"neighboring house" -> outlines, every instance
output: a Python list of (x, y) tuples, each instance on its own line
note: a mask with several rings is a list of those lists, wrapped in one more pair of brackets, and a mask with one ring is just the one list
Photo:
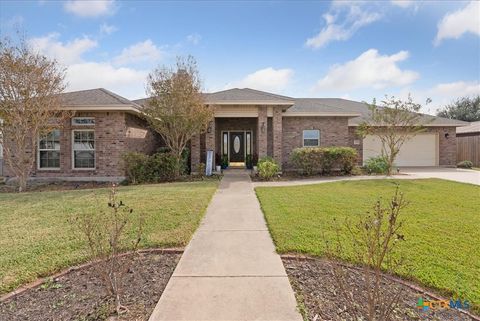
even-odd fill
[[(205, 94), (205, 103), (215, 108), (215, 119), (210, 122), (206, 133), (195, 136), (191, 142), (191, 167), (194, 171), (200, 162), (205, 162), (206, 150), (215, 151), (214, 164), (219, 164), (221, 156), (225, 155), (231, 165), (244, 166), (248, 154), (257, 157), (272, 156), (286, 170), (294, 169), (289, 159), (293, 149), (304, 146), (351, 146), (359, 151), (359, 162), (380, 153), (379, 140), (372, 136), (362, 139), (356, 135), (356, 127), (370, 114), (366, 104), (343, 99), (317, 98), (293, 98), (246, 88), (228, 90)], [(33, 176), (38, 177), (92, 180), (117, 180), (125, 177), (121, 158), (123, 153), (130, 151), (152, 153), (162, 145), (160, 137), (152, 131), (141, 117), (142, 105), (148, 103), (148, 99), (130, 101), (104, 89), (89, 90), (62, 94), (65, 108), (76, 111), (75, 117), (61, 130), (39, 139)], [(417, 136), (403, 146), (397, 161), (397, 166), (456, 166), (456, 126), (465, 126), (464, 122), (424, 115), (427, 131)]]
[(457, 128), (456, 132), (457, 138), (457, 159), (459, 162), (464, 160), (468, 160), (472, 162), (475, 167), (480, 167), (480, 121), (476, 121), (471, 123), (467, 126)]

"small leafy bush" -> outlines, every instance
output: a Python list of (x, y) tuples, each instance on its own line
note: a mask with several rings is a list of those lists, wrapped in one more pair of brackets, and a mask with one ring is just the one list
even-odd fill
[(123, 161), (124, 161), (127, 178), (128, 181), (133, 184), (136, 184), (148, 181), (150, 174), (148, 169), (149, 165), (149, 156), (145, 154), (134, 152), (129, 152), (123, 155)]
[(197, 166), (197, 176), (203, 179), (206, 175), (206, 164), (204, 163), (199, 163)]
[[(123, 157), (128, 181), (133, 184), (150, 183), (169, 181), (175, 179), (175, 171), (177, 164), (175, 156), (168, 152), (161, 151), (150, 156), (141, 153), (133, 152), (126, 153)], [(183, 161), (182, 164), (181, 174), (185, 173), (185, 163)]]
[(471, 169), (473, 167), (473, 163), (472, 162), (468, 160), (466, 160), (459, 162), (457, 165), (457, 167), (462, 168)]
[(317, 147), (313, 148), (309, 147), (303, 147), (301, 148), (294, 149), (291, 155), (291, 159), (296, 168), (300, 169), (305, 175), (312, 175), (316, 173), (329, 174), (334, 170), (338, 170), (344, 174), (351, 174), (356, 162), (358, 154), (355, 149), (348, 147)]
[(228, 168), (229, 163), (228, 160), (228, 155), (222, 155), (220, 162), (221, 168), (224, 169)]
[(276, 161), (273, 158), (269, 157), (262, 157), (258, 162), (257, 169), (258, 167), (258, 173), (259, 177), (265, 180), (271, 180), (278, 172), (280, 168)]
[(375, 157), (372, 157), (367, 160), (366, 161), (364, 167), (367, 173), (370, 174), (387, 174), (389, 171), (389, 167), (388, 160), (383, 156), (379, 156)]

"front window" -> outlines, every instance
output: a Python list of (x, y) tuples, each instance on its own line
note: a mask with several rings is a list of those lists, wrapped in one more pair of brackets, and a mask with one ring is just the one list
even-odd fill
[(44, 136), (39, 138), (38, 157), (38, 167), (41, 169), (60, 169), (60, 130), (53, 130)]
[(77, 130), (73, 132), (73, 169), (95, 169), (95, 135), (93, 130)]
[(320, 144), (320, 131), (318, 130), (304, 130), (303, 133), (303, 146), (306, 147), (318, 147)]

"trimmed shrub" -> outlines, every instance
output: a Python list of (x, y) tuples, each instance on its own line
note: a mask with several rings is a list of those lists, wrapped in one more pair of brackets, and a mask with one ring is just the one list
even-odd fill
[(457, 165), (457, 167), (462, 168), (471, 169), (473, 167), (473, 163), (472, 162), (468, 160), (466, 160), (459, 162)]
[(351, 174), (356, 162), (358, 154), (355, 149), (348, 147), (303, 147), (294, 149), (291, 155), (291, 159), (296, 168), (300, 169), (304, 175), (311, 175), (316, 173), (329, 174), (334, 170), (338, 170), (344, 174)]
[[(152, 155), (151, 156), (135, 152), (131, 152), (124, 154), (123, 158), (124, 162), (128, 181), (133, 184), (149, 183), (153, 183), (173, 180), (175, 176), (176, 162), (176, 158), (171, 153), (162, 151)], [(184, 170), (181, 171), (183, 174)]]
[(206, 164), (204, 163), (199, 163), (197, 166), (197, 176), (203, 179), (206, 175)]
[(322, 167), (322, 161), (324, 149), (323, 148), (307, 147), (297, 148), (293, 150), (291, 156), (291, 160), (295, 167), (301, 170), (303, 174), (307, 175), (311, 175), (315, 173), (320, 172)]
[(388, 160), (383, 156), (378, 156), (376, 157), (372, 157), (368, 159), (365, 163), (364, 168), (368, 174), (387, 174), (389, 169), (389, 167)]
[[(180, 163), (179, 165), (180, 167), (179, 171), (180, 175), (187, 174), (189, 173), (190, 169), (190, 152), (189, 148), (185, 148), (182, 153)], [(168, 154), (171, 152), (170, 148), (166, 147), (161, 147), (157, 149), (157, 154), (159, 153), (164, 154)]]
[(258, 162), (257, 168), (259, 177), (265, 180), (270, 180), (277, 174), (279, 170), (279, 166), (273, 158), (269, 157), (262, 157)]
[(123, 161), (124, 161), (127, 179), (131, 184), (136, 184), (148, 181), (148, 177), (150, 176), (149, 169), (148, 171), (149, 156), (145, 154), (134, 152), (129, 152), (123, 155)]

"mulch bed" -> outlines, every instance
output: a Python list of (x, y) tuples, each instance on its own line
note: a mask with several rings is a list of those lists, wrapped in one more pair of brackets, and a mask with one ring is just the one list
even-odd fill
[[(86, 189), (90, 189), (110, 187), (113, 184), (109, 182), (94, 182), (96, 181), (82, 182), (59, 181), (57, 182), (36, 182), (27, 186), (27, 192), (33, 192), (56, 191), (67, 190)], [(8, 184), (0, 184), (0, 193), (12, 193), (17, 192), (17, 186)]]
[(130, 310), (118, 318), (112, 318), (114, 307), (113, 301), (106, 294), (102, 281), (98, 276), (94, 267), (90, 266), (74, 270), (38, 286), (25, 291), (0, 303), (0, 321), (33, 320), (39, 321), (74, 320), (94, 321), (99, 320), (148, 320), (180, 258), (181, 254), (171, 253), (145, 252), (135, 256), (129, 272), (124, 276), (124, 292), (122, 296), (122, 304)]
[[(297, 297), (303, 304), (306, 316), (310, 320), (327, 321), (354, 320), (346, 309), (345, 299), (339, 293), (337, 285), (332, 275), (331, 268), (327, 259), (317, 258), (306, 258), (297, 259), (290, 257), (282, 257), (284, 265)], [(393, 320), (428, 320), (469, 321), (475, 319), (454, 309), (449, 309), (421, 311), (416, 308), (417, 299), (421, 298), (435, 300), (424, 293), (415, 290), (407, 286), (394, 281), (390, 279), (384, 279), (384, 285), (388, 290), (395, 291), (402, 288), (402, 293), (399, 304), (395, 311)], [(355, 288), (355, 297), (358, 304), (364, 306), (367, 300), (364, 294), (366, 289), (361, 281), (363, 276), (360, 271), (352, 267), (347, 267), (349, 284)]]
[[(45, 182), (37, 181), (39, 182), (29, 183), (27, 188), (27, 192), (61, 191), (66, 190), (92, 189), (101, 188), (112, 187), (112, 182), (82, 181), (60, 181)], [(184, 175), (180, 177), (176, 180), (172, 181), (161, 182), (155, 183), (146, 183), (141, 185), (166, 183), (177, 182), (193, 182), (209, 180), (220, 180), (222, 176), (215, 174), (209, 177), (201, 176)], [(0, 193), (14, 193), (18, 191), (18, 187), (12, 184), (0, 183)], [(124, 184), (122, 181), (122, 185)]]

